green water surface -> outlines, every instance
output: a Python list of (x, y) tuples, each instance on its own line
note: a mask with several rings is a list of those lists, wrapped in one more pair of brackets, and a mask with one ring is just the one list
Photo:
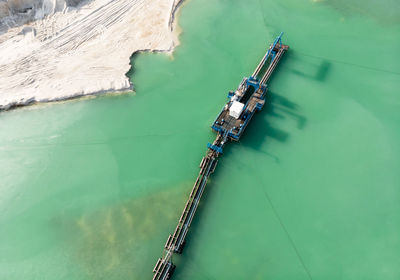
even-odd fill
[(215, 139), (210, 125), (226, 101), (227, 91), (236, 88), (242, 77), (251, 73), (275, 36), (284, 31), (284, 42), (291, 46), (272, 78), (266, 108), (256, 115), (241, 141), (227, 146), (209, 183), (189, 234), (183, 256), (173, 257), (177, 267), (173, 280), (232, 279), (291, 279), (399, 280), (400, 275), (400, 6), (397, 0), (370, 1), (340, 0), (313, 1), (305, 0), (217, 0), (211, 1), (189, 0), (180, 12), (181, 44), (170, 58), (163, 54), (141, 54), (133, 58), (134, 68), (130, 73), (136, 89), (136, 94), (112, 95), (57, 104), (35, 106), (0, 113), (0, 279), (10, 280), (151, 279), (153, 266), (161, 253), (168, 234), (172, 233), (198, 172), (198, 165), (206, 150), (206, 143)]

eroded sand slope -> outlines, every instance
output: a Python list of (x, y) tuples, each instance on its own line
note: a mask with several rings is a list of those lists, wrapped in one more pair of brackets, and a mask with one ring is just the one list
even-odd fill
[(0, 33), (0, 109), (6, 109), (12, 106), (28, 104), (35, 101), (41, 102), (66, 99), (71, 97), (112, 91), (123, 91), (132, 88), (129, 80), (125, 75), (130, 68), (130, 57), (134, 52), (142, 50), (161, 51), (171, 51), (178, 40), (172, 26), (175, 11), (181, 0), (95, 0), (91, 1), (83, 1), (74, 8), (53, 0), (53, 6), (47, 4), (46, 9), (40, 14), (39, 18), (27, 24), (14, 27), (8, 24), (2, 28), (8, 28), (7, 32)]

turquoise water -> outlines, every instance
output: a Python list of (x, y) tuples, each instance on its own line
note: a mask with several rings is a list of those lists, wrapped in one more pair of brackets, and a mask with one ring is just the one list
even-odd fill
[(58, 104), (33, 106), (0, 114), (0, 279), (26, 280), (37, 279), (148, 279), (169, 233), (173, 230), (198, 172), (198, 165), (206, 149), (206, 143), (215, 138), (209, 126), (225, 102), (227, 91), (236, 88), (242, 77), (251, 73), (269, 44), (280, 31), (285, 31), (284, 40), (291, 47), (271, 80), (268, 106), (254, 118), (241, 142), (228, 145), (207, 188), (197, 216), (191, 228), (183, 255), (174, 258), (177, 268), (173, 279), (400, 279), (400, 146), (400, 102), (398, 96), (400, 85), (400, 8), (397, 1), (227, 1), (207, 1), (189, 0), (182, 10), (178, 21), (182, 29), (181, 44), (171, 57), (161, 54), (142, 54), (134, 58), (133, 78), (136, 94), (112, 95)]

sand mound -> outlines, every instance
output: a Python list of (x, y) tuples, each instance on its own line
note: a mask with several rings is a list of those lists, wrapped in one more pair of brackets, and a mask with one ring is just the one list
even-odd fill
[(171, 51), (178, 40), (173, 31), (172, 23), (176, 9), (181, 0), (94, 0), (90, 1), (70, 0), (38, 0), (32, 1), (24, 0), (0, 1), (0, 109), (7, 109), (14, 106), (29, 104), (36, 101), (42, 102), (66, 99), (79, 96), (114, 91), (124, 91), (132, 88), (126, 74), (130, 68), (129, 59), (132, 53), (143, 50), (156, 51)]

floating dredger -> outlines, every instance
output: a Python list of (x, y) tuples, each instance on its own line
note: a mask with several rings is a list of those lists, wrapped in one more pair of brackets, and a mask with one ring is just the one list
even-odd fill
[(154, 275), (152, 280), (165, 280), (170, 279), (176, 266), (172, 263), (172, 257), (174, 253), (181, 254), (185, 243), (185, 239), (198, 206), (209, 176), (215, 170), (217, 163), (217, 158), (222, 154), (224, 145), (230, 140), (239, 141), (245, 129), (252, 118), (255, 112), (262, 109), (265, 103), (268, 82), (277, 65), (284, 53), (288, 50), (289, 46), (282, 44), (281, 40), (282, 32), (271, 45), (251, 76), (243, 79), (236, 90), (228, 93), (228, 101), (221, 111), (212, 125), (212, 129), (218, 133), (213, 143), (207, 143), (208, 151), (201, 161), (199, 175), (190, 194), (189, 198), (185, 206), (174, 233), (168, 237), (165, 247), (163, 257), (158, 260), (153, 270)]

